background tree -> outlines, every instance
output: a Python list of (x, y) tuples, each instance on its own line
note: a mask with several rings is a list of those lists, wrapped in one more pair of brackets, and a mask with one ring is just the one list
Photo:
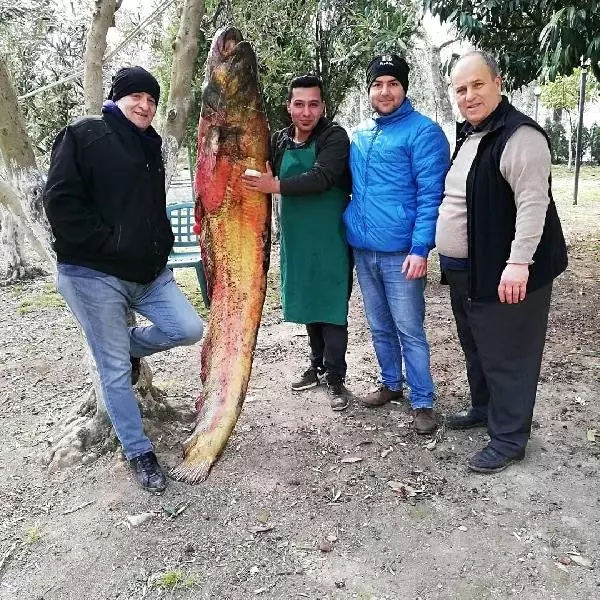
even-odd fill
[[(577, 112), (579, 102), (581, 69), (575, 69), (572, 75), (568, 76), (557, 76), (553, 82), (549, 82), (543, 85), (540, 100), (545, 106), (561, 113), (565, 113), (567, 117), (566, 121), (567, 125), (566, 132), (567, 142), (568, 164), (570, 169), (575, 151)], [(586, 101), (597, 95), (599, 87), (598, 81), (588, 78), (586, 86)], [(581, 152), (585, 153), (585, 149)]]
[(493, 54), (497, 58), (508, 88), (518, 88), (539, 77), (553, 79), (558, 75), (569, 75), (586, 60), (590, 60), (592, 73), (600, 81), (600, 2), (592, 0), (487, 0), (423, 0), (424, 8), (456, 28), (458, 36)]
[(592, 164), (596, 165), (600, 165), (600, 126), (596, 122), (590, 129), (590, 153)]

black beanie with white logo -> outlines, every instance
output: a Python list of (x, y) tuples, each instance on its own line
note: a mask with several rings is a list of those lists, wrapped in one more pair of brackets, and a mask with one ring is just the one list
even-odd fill
[(375, 79), (381, 76), (391, 76), (396, 78), (401, 84), (406, 94), (408, 90), (408, 76), (410, 69), (405, 59), (394, 54), (389, 55), (384, 55), (376, 56), (369, 64), (366, 70), (367, 89), (369, 89)]

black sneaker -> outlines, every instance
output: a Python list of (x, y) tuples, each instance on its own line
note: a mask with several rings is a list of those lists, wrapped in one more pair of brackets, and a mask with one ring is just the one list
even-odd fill
[(161, 492), (165, 490), (167, 485), (166, 478), (161, 468), (153, 451), (149, 451), (141, 455), (129, 460), (129, 464), (135, 475), (136, 480), (141, 487), (146, 490), (152, 492)]
[(140, 378), (141, 360), (139, 357), (130, 356), (131, 368), (131, 381), (132, 385), (136, 385)]
[(323, 371), (320, 369), (312, 366), (304, 372), (299, 380), (291, 384), (292, 391), (301, 391), (315, 387), (320, 383), (324, 375)]
[(327, 390), (330, 397), (330, 405), (333, 411), (341, 411), (346, 409), (349, 404), (348, 392), (342, 382), (336, 382), (334, 383), (327, 383)]

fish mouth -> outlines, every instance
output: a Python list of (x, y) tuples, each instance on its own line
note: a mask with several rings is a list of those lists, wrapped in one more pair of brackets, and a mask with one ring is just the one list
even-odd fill
[(223, 60), (225, 60), (232, 56), (235, 52), (237, 45), (244, 39), (239, 29), (232, 26), (223, 27), (217, 34), (215, 38), (215, 45)]

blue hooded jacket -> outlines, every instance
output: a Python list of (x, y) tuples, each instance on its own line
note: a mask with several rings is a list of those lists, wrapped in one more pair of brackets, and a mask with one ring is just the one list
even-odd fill
[(438, 209), (443, 197), (445, 175), (449, 167), (449, 144), (441, 126), (415, 110), (407, 97), (393, 113), (368, 120), (360, 125), (353, 135), (350, 152), (350, 164), (353, 186), (351, 201), (344, 214), (348, 242), (354, 248), (385, 252), (407, 252), (425, 257), (435, 244), (435, 232)]

